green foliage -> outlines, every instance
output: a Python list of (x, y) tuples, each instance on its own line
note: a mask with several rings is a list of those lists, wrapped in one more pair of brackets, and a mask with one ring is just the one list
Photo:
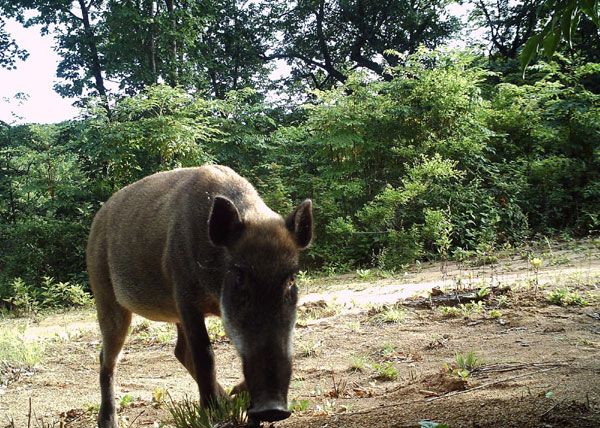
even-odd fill
[(308, 400), (300, 400), (292, 399), (288, 407), (291, 412), (297, 413), (306, 411), (310, 405), (310, 401)]
[(393, 362), (389, 361), (381, 364), (374, 363), (373, 368), (375, 369), (377, 378), (384, 380), (395, 380), (398, 376), (398, 371)]
[(3, 329), (0, 329), (0, 375), (4, 375), (4, 370), (8, 368), (31, 368), (40, 363), (43, 356), (44, 350), (42, 345), (35, 341), (27, 340), (20, 336), (13, 330)]
[[(51, 305), (86, 304), (85, 244), (93, 215), (115, 190), (157, 171), (212, 162), (229, 165), (250, 179), (269, 206), (286, 216), (304, 198), (313, 198), (315, 214), (315, 241), (302, 256), (306, 265), (330, 273), (351, 270), (368, 280), (371, 266), (383, 271), (395, 271), (405, 264), (429, 259), (474, 256), (477, 264), (493, 263), (492, 250), (510, 242), (519, 242), (537, 233), (550, 234), (563, 230), (580, 235), (600, 231), (600, 94), (599, 63), (556, 55), (557, 62), (536, 64), (535, 71), (525, 82), (516, 67), (490, 65), (474, 52), (418, 49), (410, 56), (387, 52), (399, 60), (382, 81), (347, 69), (344, 84), (313, 92), (303, 107), (265, 102), (264, 94), (249, 88), (223, 93), (219, 100), (205, 100), (199, 92), (192, 95), (180, 88), (152, 84), (134, 95), (90, 101), (83, 120), (55, 125), (10, 126), (0, 122), (0, 298), (3, 304), (23, 313)], [(446, 316), (474, 314), (481, 306), (446, 309)], [(54, 278), (51, 291), (45, 278)], [(161, 49), (169, 47), (167, 33)]]
[(546, 297), (547, 301), (553, 304), (561, 306), (568, 306), (572, 305), (581, 306), (585, 306), (590, 304), (581, 294), (576, 291), (574, 291), (569, 287), (565, 287), (556, 289), (549, 292)]
[(49, 277), (44, 277), (40, 286), (38, 287), (26, 284), (21, 278), (15, 278), (7, 290), (2, 290), (0, 297), (8, 306), (11, 311), (16, 315), (24, 315), (34, 312), (39, 309), (54, 308), (83, 307), (90, 306), (92, 301), (91, 296), (81, 285), (73, 284), (66, 282), (55, 282), (53, 278)]
[(571, 47), (573, 37), (578, 28), (579, 23), (582, 16), (588, 16), (598, 29), (600, 26), (600, 4), (598, 0), (545, 0), (545, 5), (551, 12), (551, 17), (539, 33), (532, 35), (526, 42), (521, 55), (521, 66), (524, 70), (528, 66), (532, 59), (539, 50), (543, 50), (548, 60), (551, 60), (561, 41), (565, 40)]
[(10, 310), (18, 316), (30, 313), (37, 309), (39, 305), (35, 295), (35, 290), (25, 284), (21, 278), (15, 278), (12, 283), (10, 288), (7, 290), (3, 290), (3, 301), (9, 305)]
[(79, 148), (89, 159), (88, 172), (95, 180), (96, 190), (103, 199), (122, 187), (157, 171), (171, 169), (178, 167), (198, 165), (213, 160), (206, 147), (209, 141), (217, 136), (218, 131), (211, 117), (213, 105), (209, 102), (189, 96), (182, 89), (173, 89), (164, 85), (150, 86), (141, 94), (123, 99), (113, 107), (110, 117), (102, 105), (91, 104), (90, 113), (94, 116), (88, 123)]
[(455, 352), (455, 363), (457, 368), (462, 370), (466, 370), (471, 372), (483, 364), (482, 360), (478, 357), (474, 350), (470, 350), (466, 355), (462, 353)]
[(186, 398), (183, 402), (179, 403), (171, 402), (168, 406), (169, 411), (173, 419), (174, 426), (178, 428), (213, 428), (224, 426), (240, 427), (245, 425), (246, 421), (246, 411), (250, 404), (250, 398), (248, 393), (242, 393), (231, 398), (230, 400), (226, 397), (220, 397), (215, 405), (208, 408), (201, 407), (199, 403)]
[(91, 295), (85, 291), (83, 287), (79, 285), (66, 282), (55, 282), (53, 278), (49, 277), (45, 277), (42, 284), (40, 296), (41, 300), (40, 306), (52, 308), (61, 307), (85, 307), (90, 306), (92, 302)]

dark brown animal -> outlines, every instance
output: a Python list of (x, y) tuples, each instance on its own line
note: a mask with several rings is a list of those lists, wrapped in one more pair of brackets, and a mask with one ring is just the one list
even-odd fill
[(294, 279), (298, 268), (298, 250), (308, 246), (312, 238), (312, 202), (305, 200), (285, 220), (268, 208), (251, 185), (229, 168), (221, 166), (203, 166), (154, 174), (124, 188), (113, 195), (98, 212), (93, 222), (87, 248), (87, 263), (91, 287), (94, 294), (103, 341), (100, 357), (101, 406), (97, 424), (102, 428), (118, 428), (114, 397), (114, 379), (115, 367), (134, 313), (152, 320), (176, 323), (178, 334), (175, 354), (198, 383), (202, 405), (207, 406), (226, 393), (216, 380), (213, 353), (203, 318), (208, 314), (221, 315), (226, 330), (242, 360), (245, 381), (233, 389), (237, 392), (247, 388), (252, 399), (248, 414), (251, 419), (273, 421), (288, 418), (287, 395), (291, 373), (292, 332), (296, 316), (297, 290)]

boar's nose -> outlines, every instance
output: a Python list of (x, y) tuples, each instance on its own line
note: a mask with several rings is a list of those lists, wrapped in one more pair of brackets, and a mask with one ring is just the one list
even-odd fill
[(282, 420), (288, 418), (292, 413), (287, 409), (283, 403), (271, 400), (260, 403), (257, 405), (253, 405), (248, 411), (248, 416), (250, 420), (257, 421), (263, 421), (272, 422)]

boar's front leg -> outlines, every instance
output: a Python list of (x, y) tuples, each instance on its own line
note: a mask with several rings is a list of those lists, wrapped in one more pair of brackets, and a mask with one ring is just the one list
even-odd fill
[(207, 407), (216, 403), (218, 397), (227, 395), (216, 379), (216, 372), (215, 368), (214, 355), (208, 334), (205, 326), (203, 314), (198, 314), (191, 310), (182, 315), (182, 323), (177, 323), (178, 338), (175, 350), (175, 354), (178, 359), (186, 368), (198, 384), (202, 406)]

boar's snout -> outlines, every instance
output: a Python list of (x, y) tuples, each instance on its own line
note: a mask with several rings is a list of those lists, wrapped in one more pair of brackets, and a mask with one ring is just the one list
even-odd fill
[(248, 411), (249, 420), (273, 422), (288, 418), (292, 413), (287, 409), (285, 401), (271, 399), (260, 402), (255, 405), (253, 404)]

